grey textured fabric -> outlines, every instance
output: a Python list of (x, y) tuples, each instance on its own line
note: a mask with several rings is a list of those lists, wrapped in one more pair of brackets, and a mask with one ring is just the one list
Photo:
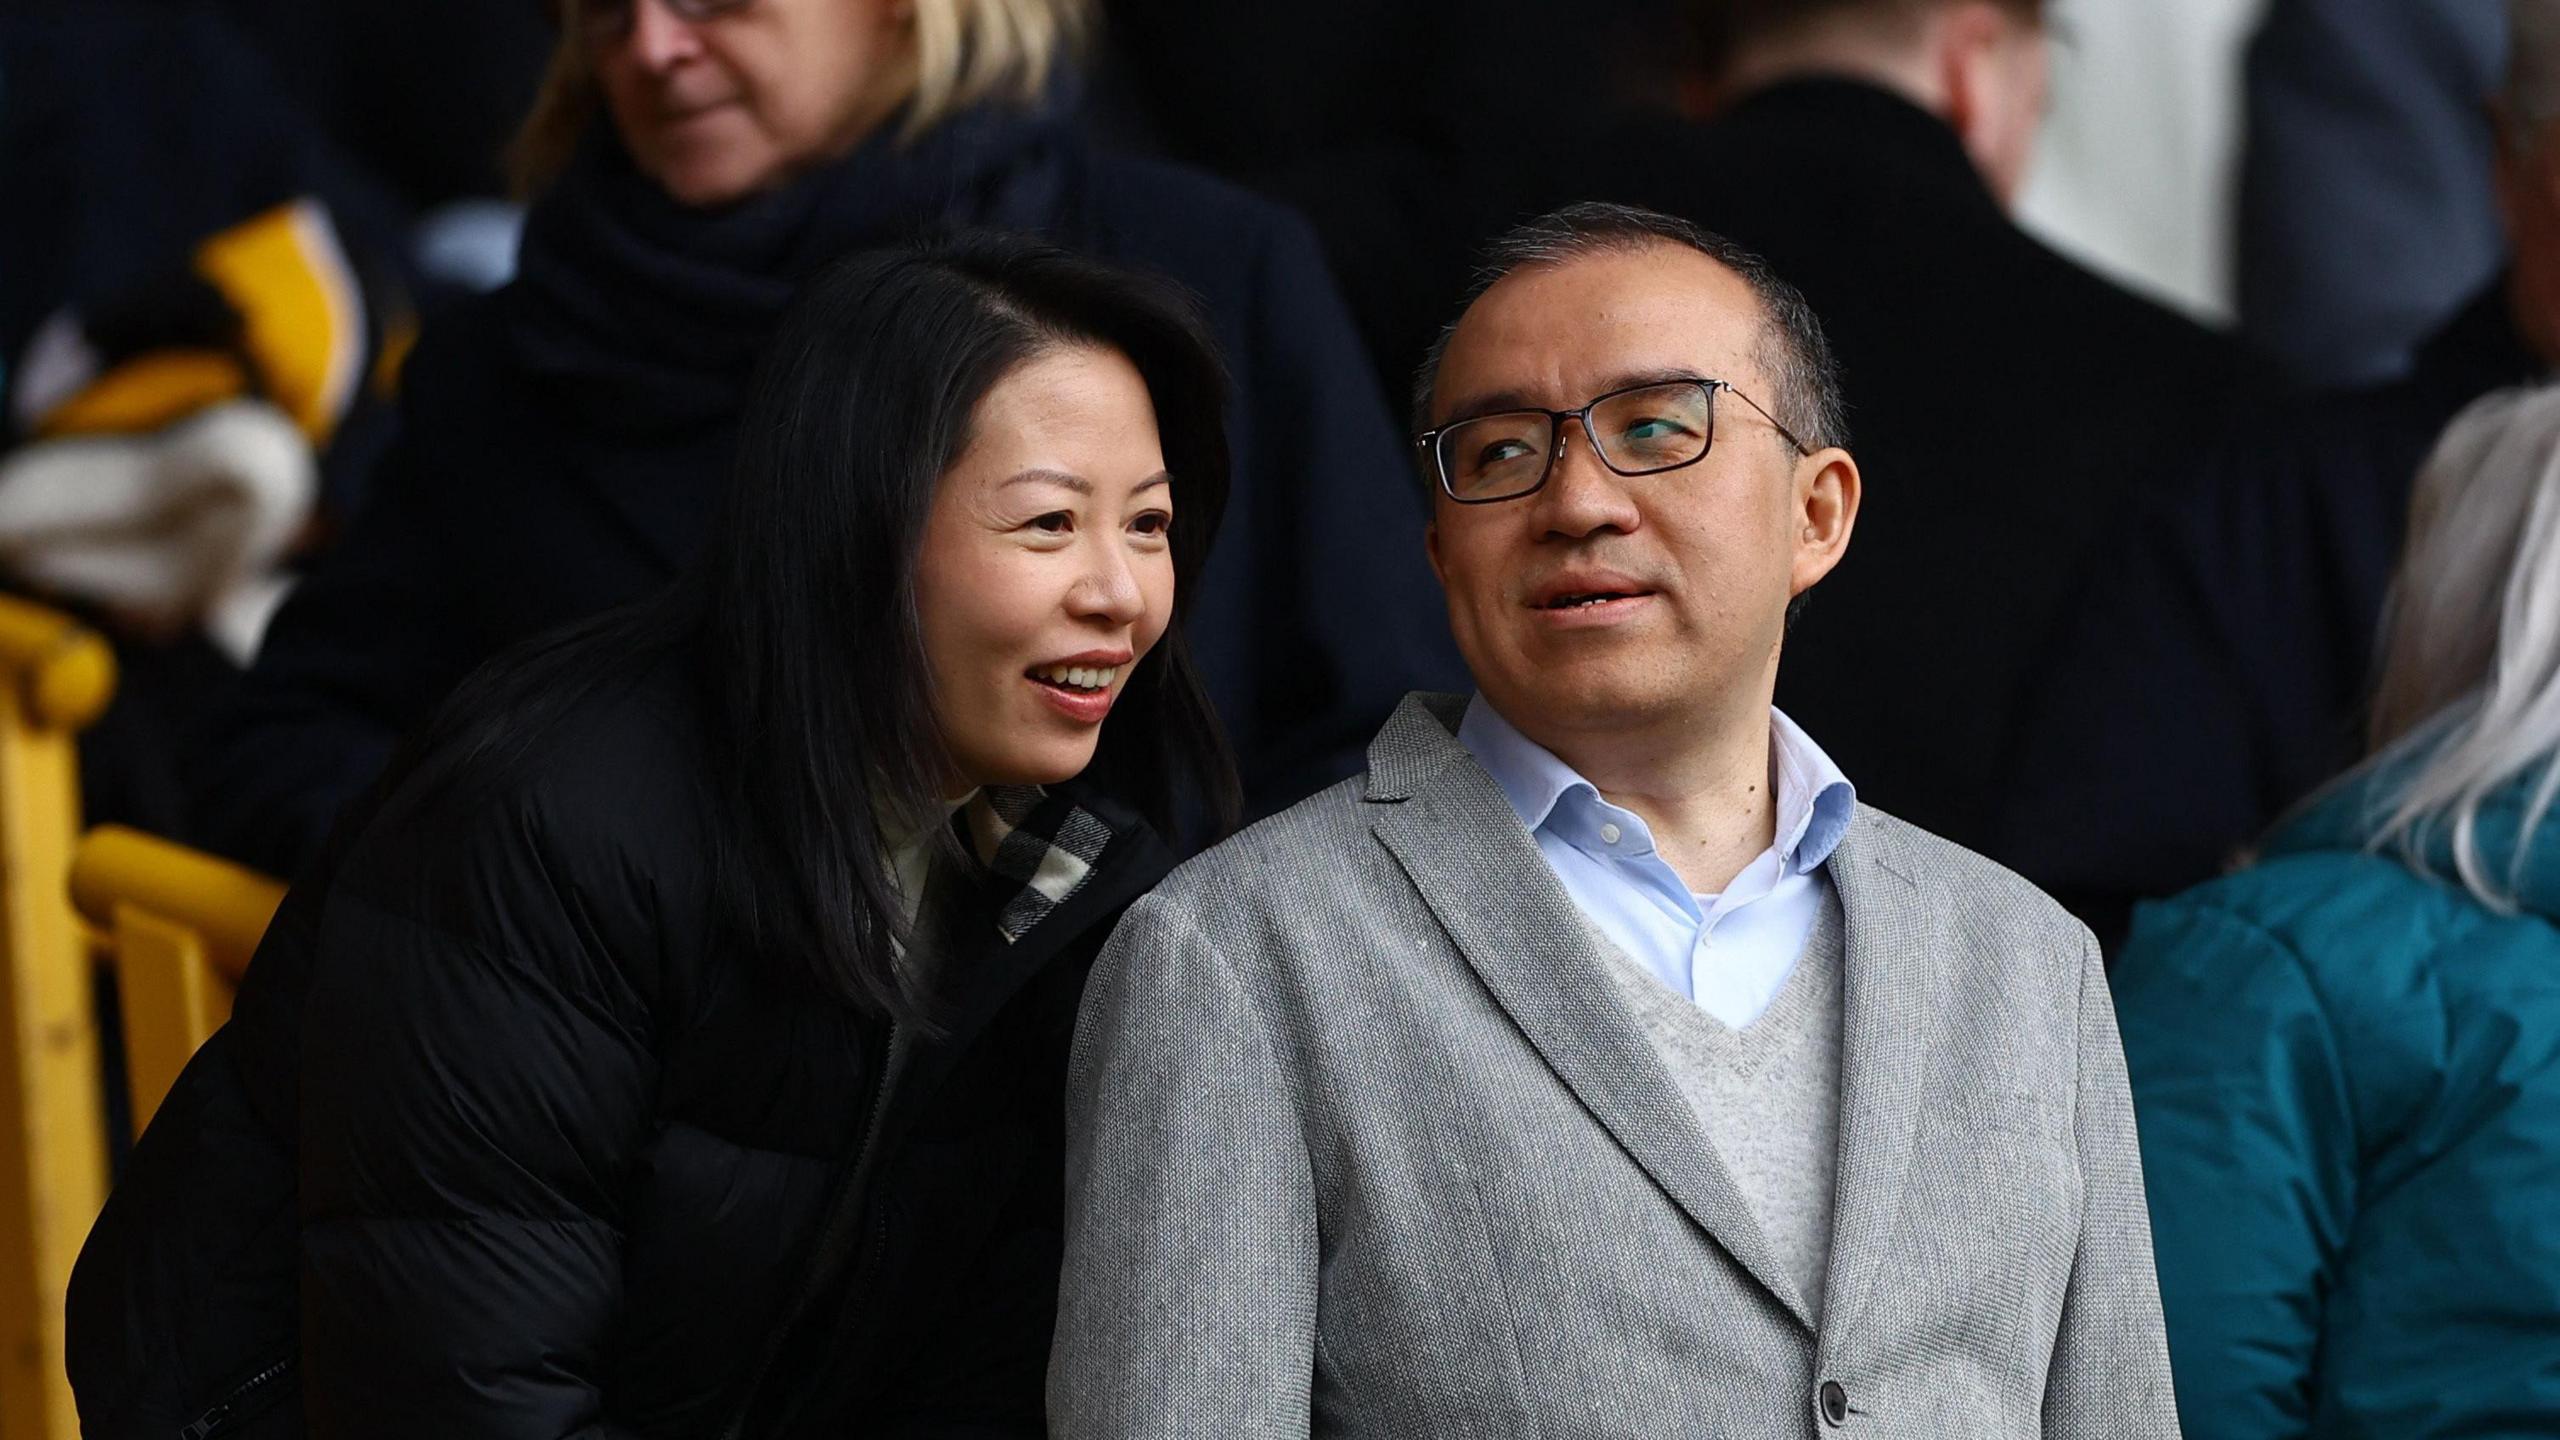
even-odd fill
[(1454, 739), (1455, 697), (1409, 697), (1372, 745), (1367, 776), (1330, 789), (1194, 860), (1131, 910), (1090, 978), (1069, 1076), (1068, 1249), (1048, 1398), (1054, 1436), (1755, 1436), (1788, 1435), (2170, 1437), (2176, 1433), (2131, 1108), (2095, 943), (2055, 905), (1990, 863), (1863, 807), (1829, 864), (1846, 924), (1840, 1171), (1824, 1323), (1813, 1326), (1750, 1209), (1583, 936), (1581, 919), (1499, 791)]
[(1833, 1222), (1837, 1167), (1844, 930), (1835, 887), (1824, 882), (1820, 914), (1804, 949), (1765, 1012), (1738, 1031), (1670, 987), (1591, 925), (1585, 931), (1700, 1125), (1704, 1142), (1730, 1170), (1792, 1286), (1792, 1300), (1818, 1326)]

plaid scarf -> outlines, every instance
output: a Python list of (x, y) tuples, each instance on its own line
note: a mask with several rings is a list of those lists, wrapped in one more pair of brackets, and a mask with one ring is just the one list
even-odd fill
[(1020, 888), (999, 909), (996, 926), (1008, 944), (1017, 942), (1084, 886), (1114, 834), (1094, 813), (1064, 797), (1052, 797), (1039, 787), (988, 787), (971, 799), (964, 811), (966, 830), (976, 854), (995, 876)]

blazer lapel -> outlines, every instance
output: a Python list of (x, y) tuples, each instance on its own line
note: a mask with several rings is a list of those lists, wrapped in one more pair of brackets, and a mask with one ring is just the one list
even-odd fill
[(1869, 1299), (1890, 1241), (1915, 1143), (1929, 1058), (1939, 1048), (1944, 942), (1934, 894), (1918, 883), (1893, 838), (1863, 807), (1827, 864), (1842, 904), (1846, 943), (1842, 1053), (1842, 1099), (1833, 1242), (1826, 1279), (1825, 1325), (1855, 1318)]
[[(1463, 956), (1555, 1075), (1660, 1188), (1809, 1330), (1808, 1311), (1739, 1190), (1592, 951), (1577, 910), (1499, 789), (1438, 721), (1409, 701), (1379, 740), (1383, 747), (1417, 714), (1449, 753), (1428, 767), (1380, 767), (1374, 751), (1369, 799), (1380, 807), (1373, 827)], [(1399, 771), (1424, 783), (1405, 794), (1379, 780)], [(1432, 736), (1408, 732), (1404, 738), (1428, 747)]]

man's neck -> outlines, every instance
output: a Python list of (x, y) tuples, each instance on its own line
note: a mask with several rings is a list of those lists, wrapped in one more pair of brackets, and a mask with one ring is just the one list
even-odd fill
[(1655, 734), (1587, 733), (1536, 739), (1598, 790), (1604, 800), (1640, 815), (1652, 832), (1657, 853), (1695, 894), (1716, 894), (1774, 842), (1776, 822), (1770, 709), (1765, 700), (1745, 712), (1716, 721), (1658, 726)]

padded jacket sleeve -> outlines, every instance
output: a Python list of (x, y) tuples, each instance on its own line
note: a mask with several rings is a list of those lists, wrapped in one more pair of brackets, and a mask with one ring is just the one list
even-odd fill
[[(956, 1274), (927, 1304), (900, 1317), (912, 1343), (912, 1355), (891, 1391), (869, 1420), (868, 1433), (884, 1440), (1041, 1440), (1046, 1433), (1039, 1402), (1056, 1312), (1055, 1262), (1059, 1199), (1053, 1171), (1017, 1185), (990, 1243), (962, 1262)], [(1038, 1276), (1040, 1284), (1025, 1286), (1025, 1276)]]
[(486, 823), (371, 833), (326, 903), (305, 1019), (301, 1148), (304, 1395), (314, 1437), (459, 1437), (612, 1437), (603, 1370), (610, 1332), (622, 1304), (622, 1208), (630, 1167), (653, 1127), (657, 1070), (649, 1000), (632, 956), (613, 954), (611, 915), (630, 908), (607, 866), (585, 863), (546, 837), (540, 813), (497, 806)]
[(2226, 909), (2184, 899), (2142, 909), (2116, 970), (2120, 1012), (2140, 1122), (2164, 1305), (2182, 1412), (2196, 1434), (2257, 1440), (2308, 1434), (2323, 1306), (2354, 1218), (2358, 1140), (2349, 1088), (2330, 1017), (2299, 959), (2280, 939)]

